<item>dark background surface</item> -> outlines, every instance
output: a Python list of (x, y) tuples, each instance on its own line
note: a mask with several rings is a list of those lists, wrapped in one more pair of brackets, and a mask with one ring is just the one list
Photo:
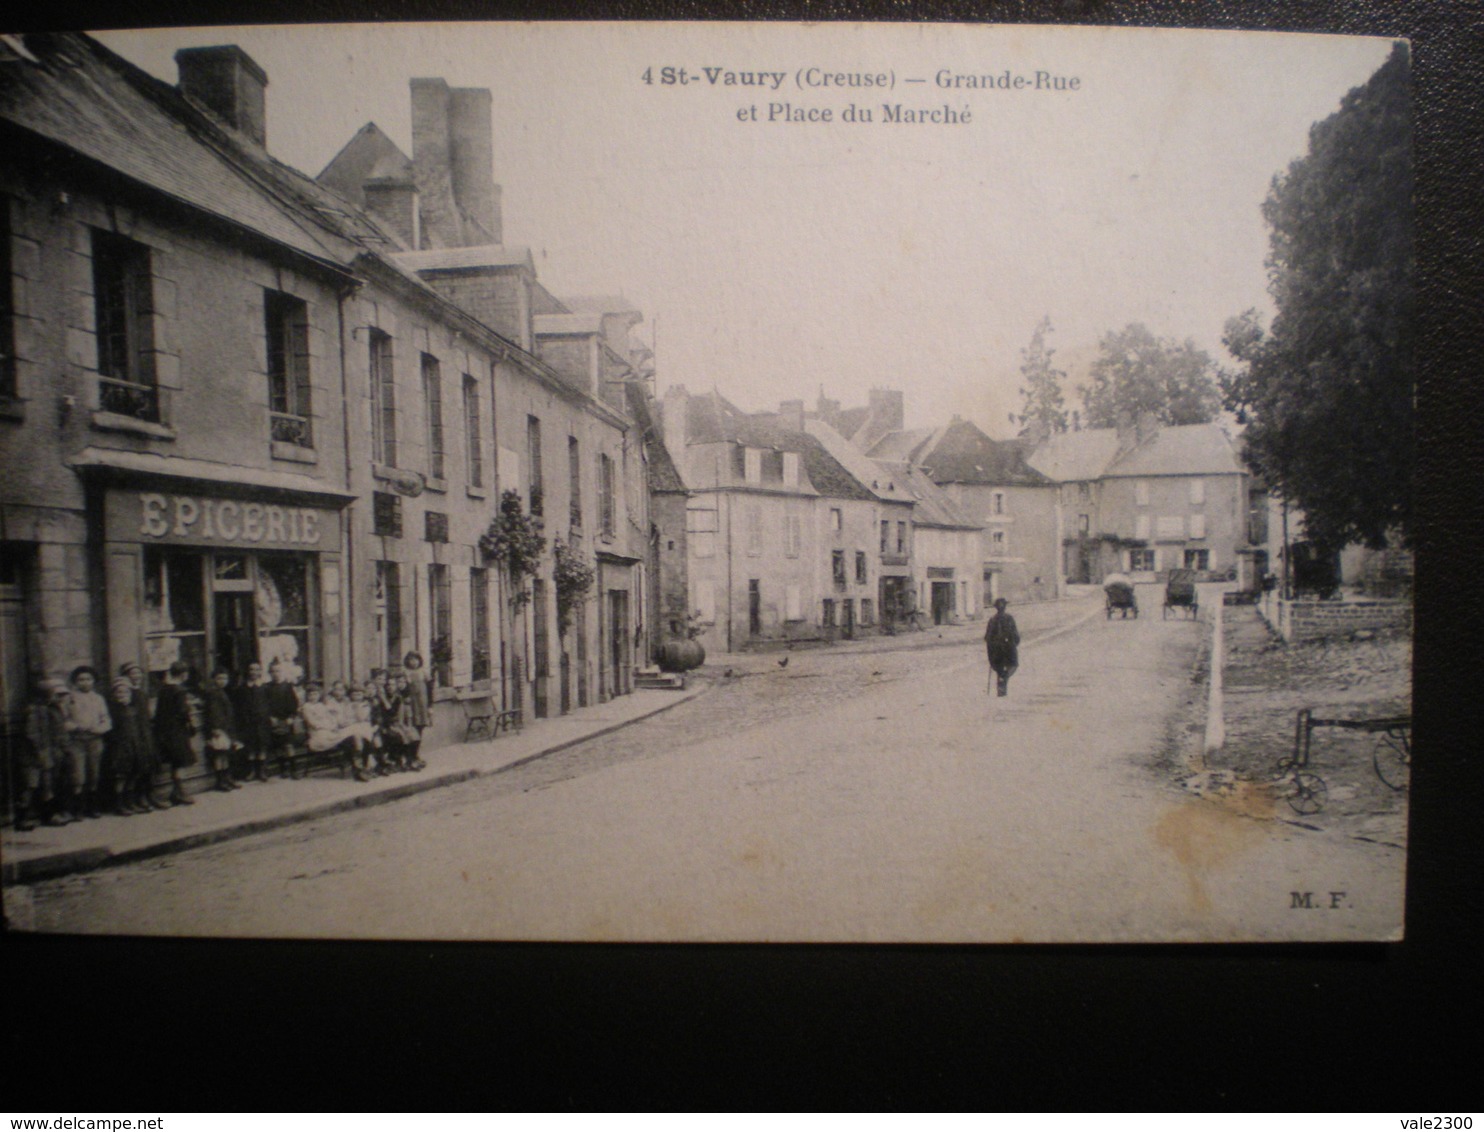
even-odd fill
[(1484, 8), (1474, 2), (1113, 2), (893, 3), (888, 0), (639, 2), (478, 4), (455, 0), (258, 0), (183, 4), (150, 0), (127, 7), (70, 1), (3, 18), (12, 30), (390, 19), (829, 19), (1116, 24), (1335, 32), (1410, 37), (1414, 50), (1421, 316), (1416, 745), (1406, 942), (1391, 945), (1114, 947), (719, 947), (183, 941), (3, 936), (5, 1106), (51, 1112), (333, 1108), (1072, 1108), (1398, 1110), (1425, 1115), (1478, 1107), (1478, 1060), (1468, 1055), (1479, 1019), (1479, 757), (1481, 557), (1480, 252), (1480, 71)]

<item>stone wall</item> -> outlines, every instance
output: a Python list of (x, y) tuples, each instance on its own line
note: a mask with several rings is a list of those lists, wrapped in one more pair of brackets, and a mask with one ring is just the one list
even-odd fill
[(1348, 601), (1282, 601), (1266, 594), (1258, 608), (1265, 619), (1287, 641), (1292, 642), (1343, 637), (1360, 630), (1373, 631), (1411, 628), (1412, 623), (1412, 606), (1410, 602), (1378, 600)]

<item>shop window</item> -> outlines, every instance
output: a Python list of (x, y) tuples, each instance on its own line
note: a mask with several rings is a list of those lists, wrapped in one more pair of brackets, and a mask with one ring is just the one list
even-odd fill
[(855, 577), (856, 583), (862, 585), (866, 584), (868, 580), (867, 563), (867, 557), (865, 552), (857, 551), (855, 554)]
[(10, 218), (10, 198), (0, 196), (0, 400), (14, 398), (18, 395), (14, 321), (15, 311)]
[(477, 381), (466, 373), (463, 378), (463, 408), (465, 420), (468, 478), (469, 485), (478, 489), (484, 485), (484, 464), (479, 389)]
[(373, 461), (386, 466), (395, 466), (397, 462), (396, 395), (392, 341), (391, 336), (373, 328), (370, 332), (369, 353), (369, 365), (372, 420)]
[(490, 627), (489, 610), (489, 570), (477, 567), (470, 570), (471, 654), (471, 680), (476, 681), (488, 681), (491, 676)]
[(438, 687), (450, 687), (452, 683), (451, 582), (449, 566), (441, 564), (429, 564), (428, 569), (428, 582), (430, 605), (430, 624), (432, 632), (430, 643), (430, 664), (434, 680)]
[(1184, 568), (1204, 571), (1210, 569), (1210, 555), (1207, 549), (1186, 549), (1184, 553)]
[(424, 541), (431, 543), (447, 543), (449, 531), (447, 513), (431, 511), (425, 511), (425, 524)]
[(615, 514), (615, 498), (614, 465), (612, 459), (606, 454), (599, 454), (599, 501), (601, 534), (604, 539), (612, 539), (615, 534), (616, 519)]
[(530, 482), (529, 487), (529, 510), (532, 515), (543, 515), (544, 492), (541, 451), (541, 421), (532, 414), (527, 421), (527, 445)]
[(400, 664), (402, 634), (400, 568), (398, 563), (389, 561), (377, 561), (376, 568), (375, 612), (379, 639), (382, 643), (382, 666), (392, 667)]
[(1155, 552), (1153, 548), (1148, 549), (1134, 549), (1129, 552), (1129, 570), (1134, 571), (1155, 571)]
[(574, 436), (569, 436), (568, 444), (569, 468), (569, 525), (575, 532), (582, 529), (581, 461), (579, 440)]
[(431, 480), (443, 480), (446, 474), (442, 403), (441, 367), (437, 359), (430, 354), (423, 354), (421, 359), (426, 427), (427, 461), (427, 474)]
[(92, 240), (95, 317), (99, 381), (99, 404), (102, 411), (154, 422), (160, 421), (160, 404), (153, 362), (151, 271), (149, 249), (136, 242), (109, 232), (94, 231)]
[(832, 576), (834, 585), (838, 588), (844, 588), (847, 580), (846, 572), (845, 555), (844, 550), (833, 550), (832, 555)]
[(291, 680), (314, 676), (316, 667), (311, 646), (313, 622), (308, 559), (300, 556), (265, 556), (256, 560), (255, 608), (259, 640), (258, 655), (265, 668), (275, 659), (280, 660)]
[(403, 532), (402, 517), (402, 500), (398, 495), (388, 492), (374, 492), (373, 497), (373, 535), (400, 538)]
[(305, 448), (313, 447), (311, 415), (311, 396), (308, 321), (308, 308), (305, 302), (290, 295), (275, 291), (266, 291), (264, 305), (265, 328), (269, 385), (270, 433), (272, 441)]
[(206, 616), (207, 600), (203, 569), (204, 555), (146, 546), (144, 558), (144, 598), (142, 616), (145, 638), (146, 668), (156, 681), (162, 680), (166, 670), (177, 661), (184, 662), (202, 676), (207, 670)]

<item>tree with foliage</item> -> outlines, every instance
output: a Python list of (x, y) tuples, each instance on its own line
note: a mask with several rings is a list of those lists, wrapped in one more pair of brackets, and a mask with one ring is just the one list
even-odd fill
[(502, 493), (499, 510), (478, 543), (485, 561), (497, 563), (505, 573), (510, 587), (510, 602), (512, 609), (517, 609), (531, 600), (531, 593), (525, 586), (526, 578), (537, 576), (546, 546), (541, 517), (526, 511), (518, 491), (508, 490)]
[(1136, 420), (1148, 412), (1164, 425), (1204, 424), (1214, 419), (1222, 405), (1215, 361), (1188, 338), (1183, 342), (1155, 337), (1143, 324), (1131, 323), (1122, 330), (1105, 333), (1099, 341), (1099, 355), (1090, 370), (1090, 384), (1078, 388), (1084, 404), (1086, 426), (1092, 428), (1115, 427), (1123, 417)]
[(1021, 350), (1022, 365), (1019, 369), (1026, 384), (1018, 390), (1024, 404), (1018, 421), (1024, 429), (1042, 431), (1048, 434), (1068, 431), (1068, 418), (1061, 384), (1067, 374), (1053, 365), (1052, 358), (1055, 350), (1046, 344), (1047, 335), (1053, 330), (1050, 318), (1046, 315), (1036, 326), (1029, 345)]
[(1368, 82), (1348, 92), (1335, 114), (1310, 128), (1309, 151), (1274, 179), (1262, 212), (1271, 230), (1267, 264), (1277, 312), (1268, 331), (1254, 310), (1227, 321), (1224, 345), (1246, 367), (1223, 380), (1225, 403), (1245, 421), (1244, 453), (1250, 467), (1303, 511), (1307, 537), (1332, 551), (1354, 540), (1382, 548), (1393, 533), (1410, 538), (1414, 384), (1412, 267), (1413, 252), (1409, 58), (1401, 44)]

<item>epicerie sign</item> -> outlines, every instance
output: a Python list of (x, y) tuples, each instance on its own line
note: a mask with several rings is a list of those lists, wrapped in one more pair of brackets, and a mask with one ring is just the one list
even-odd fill
[(320, 548), (328, 528), (333, 534), (335, 526), (322, 511), (316, 509), (203, 497), (158, 493), (138, 493), (135, 498), (139, 507), (137, 533), (143, 539), (242, 545), (269, 545), (304, 548)]

